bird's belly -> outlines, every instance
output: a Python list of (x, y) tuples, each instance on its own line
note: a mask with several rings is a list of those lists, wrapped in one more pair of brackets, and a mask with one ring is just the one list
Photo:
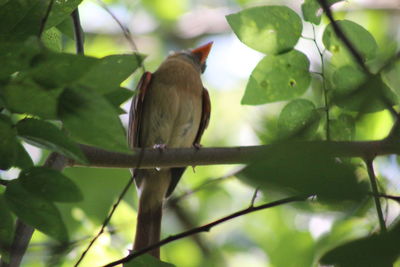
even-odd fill
[(151, 147), (157, 144), (164, 144), (168, 147), (190, 147), (194, 142), (200, 123), (202, 101), (200, 95), (197, 96), (190, 92), (179, 90), (173, 87), (168, 88), (151, 88), (156, 90), (159, 89), (159, 93), (151, 92), (148, 97), (149, 103), (144, 111), (144, 118), (141, 138), (143, 146)]

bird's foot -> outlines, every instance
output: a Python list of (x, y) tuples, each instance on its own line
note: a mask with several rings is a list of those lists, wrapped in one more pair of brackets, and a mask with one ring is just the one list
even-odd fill
[(156, 149), (160, 151), (158, 152), (163, 152), (167, 147), (167, 145), (165, 144), (155, 144), (153, 147), (153, 149)]
[(199, 143), (194, 143), (193, 146), (196, 150), (201, 150), (199, 149), (203, 146)]

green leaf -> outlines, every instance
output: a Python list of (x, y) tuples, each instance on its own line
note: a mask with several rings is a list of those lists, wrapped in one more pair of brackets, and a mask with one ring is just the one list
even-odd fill
[(34, 167), (27, 170), (22, 171), (19, 176), (19, 180), (26, 190), (35, 195), (43, 198), (50, 201), (61, 202), (76, 202), (81, 201), (83, 197), (78, 187), (67, 177), (58, 171), (49, 168), (41, 167)]
[[(319, 25), (321, 20), (321, 16), (323, 12), (321, 7), (318, 2), (318, 0), (305, 0), (303, 4), (301, 6), (302, 13), (305, 21), (311, 22), (312, 23), (316, 25)], [(342, 0), (328, 0), (327, 2), (329, 6), (330, 6), (337, 2), (339, 2)]]
[(8, 251), (11, 246), (13, 240), (14, 232), (14, 220), (12, 214), (7, 205), (4, 199), (4, 194), (0, 192), (0, 219), (1, 217), (0, 224), (0, 253), (2, 261), (9, 262), (9, 259), (10, 260)]
[(163, 262), (157, 259), (152, 256), (146, 254), (127, 262), (127, 263), (124, 264), (124, 267), (174, 267), (175, 265), (169, 263)]
[[(364, 61), (372, 59), (375, 55), (378, 49), (377, 44), (373, 36), (365, 29), (361, 26), (351, 21), (347, 20), (338, 20), (336, 22), (341, 29), (352, 44), (355, 48), (361, 55), (364, 59)], [(353, 63), (351, 64), (356, 64), (353, 57), (349, 53), (346, 46), (343, 43), (336, 35), (331, 24), (329, 24), (326, 28), (323, 34), (322, 40), (324, 45), (337, 59), (337, 61), (341, 61), (343, 65)]]
[(17, 158), (17, 145), (18, 143), (16, 137), (16, 132), (9, 117), (8, 117), (0, 113), (0, 169), (6, 170), (13, 166)]
[(59, 113), (60, 117), (63, 122), (65, 127), (76, 141), (114, 151), (125, 152), (129, 153), (130, 151), (127, 146), (123, 127), (115, 109), (106, 99), (92, 90), (76, 88), (69, 88), (65, 90), (60, 99), (60, 108)]
[(50, 28), (43, 33), (42, 38), (41, 38), (45, 46), (49, 48), (54, 51), (59, 52), (62, 50), (62, 41), (61, 39), (62, 35), (60, 31), (56, 28)]
[(229, 24), (234, 32), (241, 41), (248, 46), (260, 52), (268, 54), (279, 54), (292, 49), (296, 44), (301, 35), (302, 29), (302, 22), (299, 16), (294, 11), (287, 7), (283, 6), (260, 6), (258, 7), (248, 8), (238, 13), (229, 15), (226, 17)]
[(33, 166), (33, 162), (30, 156), (21, 143), (18, 143), (17, 146), (17, 157), (14, 165), (22, 169), (26, 169), (31, 167)]
[(103, 96), (116, 108), (122, 112), (122, 114), (126, 112), (120, 108), (120, 105), (125, 102), (132, 97), (133, 93), (131, 90), (121, 87), (108, 93)]
[(17, 113), (24, 113), (38, 116), (45, 119), (56, 119), (57, 115), (58, 99), (63, 89), (59, 88), (46, 90), (34, 82), (27, 80), (22, 81), (14, 81), (1, 89), (0, 88), (6, 107), (11, 111)]
[(17, 215), (20, 220), (59, 241), (63, 242), (68, 240), (68, 234), (65, 226), (58, 209), (56, 207), (53, 203), (43, 198), (30, 193), (22, 186), (19, 180), (12, 180), (7, 186), (5, 194), (6, 201), (11, 210)]
[(132, 55), (113, 55), (102, 58), (96, 65), (92, 68), (79, 80), (79, 84), (85, 85), (90, 87), (97, 92), (101, 94), (109, 93), (113, 91), (119, 87), (121, 83), (125, 80), (139, 67), (145, 57), (137, 53)]
[(51, 0), (37, 0), (33, 1), (29, 0), (13, 0), (8, 2), (0, 8), (0, 42), (7, 41), (23, 41), (28, 37), (32, 35), (39, 35), (40, 28), (42, 20), (45, 15), (48, 6)]
[(382, 78), (386, 85), (387, 84), (399, 97), (400, 95), (400, 60), (398, 60), (389, 68), (385, 69), (382, 73)]
[(54, 1), (51, 11), (46, 24), (46, 28), (48, 29), (59, 24), (60, 23), (68, 17), (69, 17), (72, 12), (77, 8), (82, 1), (83, 0), (67, 0), (69, 1), (63, 0), (65, 1)]
[(368, 77), (364, 72), (355, 67), (351, 65), (347, 65), (342, 67), (341, 67), (333, 72), (331, 82), (330, 80), (331, 85), (335, 91), (336, 94), (349, 94), (360, 87), (364, 83)]
[(59, 129), (54, 125), (48, 122), (41, 120), (29, 118), (19, 121), (16, 126), (17, 130), (19, 136), (23, 137), (26, 141), (31, 143), (36, 146), (45, 148), (62, 154), (73, 159), (83, 163), (88, 163), (86, 158), (76, 143), (75, 143), (66, 135)]
[(29, 68), (31, 59), (40, 52), (40, 44), (37, 38), (30, 38), (24, 42), (10, 42), (6, 41), (0, 42), (0, 79), (6, 78), (17, 71), (20, 71)]
[[(364, 113), (376, 112), (385, 109), (398, 103), (400, 99), (386, 85), (382, 80), (381, 75), (371, 75), (365, 78), (363, 82), (358, 86), (356, 86), (361, 80), (361, 76), (358, 77), (346, 67), (346, 72), (340, 69), (333, 75), (335, 81), (341, 80), (338, 85), (334, 85), (332, 92), (332, 102), (338, 106), (346, 110)], [(346, 78), (347, 74), (347, 72), (353, 76)], [(344, 83), (349, 86), (345, 88)]]
[(303, 99), (297, 99), (288, 103), (283, 109), (280, 114), (278, 121), (278, 131), (280, 138), (284, 139), (293, 137), (298, 138), (305, 138), (313, 136), (318, 128), (320, 117), (316, 110), (315, 106), (311, 101)]
[(345, 114), (341, 114), (338, 119), (332, 120), (330, 122), (331, 135), (331, 139), (337, 141), (350, 141), (354, 139), (355, 133), (355, 121), (353, 117), (349, 115)]
[(310, 83), (311, 79), (309, 71), (309, 60), (304, 54), (296, 50), (293, 50), (287, 53), (275, 56), (271, 55), (265, 57), (261, 60), (253, 71), (250, 77), (241, 104), (254, 105), (286, 100), (301, 96), (307, 89)]
[(398, 241), (400, 237), (400, 228), (398, 222), (397, 225), (387, 233), (373, 234), (367, 237), (361, 238), (344, 244), (327, 252), (322, 258), (321, 261), (324, 265), (335, 265), (343, 267), (353, 267), (376, 266), (393, 266), (393, 264), (400, 255), (400, 250), (398, 245)]
[(270, 148), (255, 158), (253, 163), (244, 170), (239, 177), (252, 184), (264, 190), (275, 190), (287, 193), (291, 195), (296, 194), (317, 195), (319, 201), (338, 202), (349, 200), (357, 202), (366, 195), (367, 189), (363, 184), (359, 183), (355, 173), (355, 168), (349, 164), (343, 163), (332, 157), (323, 145), (325, 143), (295, 142), (287, 142), (269, 146)]
[(33, 64), (33, 69), (29, 73), (35, 81), (44, 86), (49, 88), (56, 87), (67, 86), (78, 80), (95, 65), (101, 61), (96, 58), (79, 55), (76, 55), (64, 53), (47, 52), (36, 58)]
[(73, 40), (74, 38), (74, 27), (72, 18), (68, 16), (63, 21), (59, 23), (56, 27), (61, 33)]

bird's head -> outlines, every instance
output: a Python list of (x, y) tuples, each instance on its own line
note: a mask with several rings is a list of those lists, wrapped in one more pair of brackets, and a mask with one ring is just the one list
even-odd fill
[(206, 44), (192, 50), (186, 50), (179, 52), (174, 53), (169, 57), (180, 57), (193, 63), (194, 63), (194, 65), (198, 66), (202, 74), (205, 71), (206, 67), (206, 62), (207, 58), (212, 46), (213, 42), (210, 42)]

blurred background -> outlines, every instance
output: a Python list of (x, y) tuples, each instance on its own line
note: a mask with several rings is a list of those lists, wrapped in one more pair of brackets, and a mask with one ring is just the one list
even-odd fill
[[(255, 5), (287, 5), (300, 14), (302, 1), (202, 0), (108, 0), (101, 3), (94, 0), (84, 0), (79, 8), (80, 16), (85, 36), (85, 55), (100, 57), (112, 54), (131, 53), (134, 49), (125, 38), (119, 25), (102, 6), (104, 4), (121, 23), (128, 28), (139, 52), (147, 55), (144, 65), (147, 71), (154, 71), (170, 51), (193, 48), (210, 41), (214, 42), (203, 78), (204, 86), (209, 89), (212, 105), (210, 125), (203, 138), (202, 144), (206, 147), (265, 144), (273, 142), (276, 119), (285, 102), (256, 106), (242, 106), (240, 102), (249, 76), (263, 55), (243, 45), (231, 31), (224, 16)], [(363, 217), (351, 216), (317, 206), (296, 204), (262, 211), (232, 220), (214, 228), (208, 232), (177, 241), (162, 247), (161, 259), (181, 267), (224, 266), (237, 267), (245, 265), (254, 267), (269, 266), (289, 266), (298, 267), (315, 266), (319, 256), (328, 249), (344, 241), (361, 236), (376, 230), (375, 213)], [(24, 266), (71, 266), (99, 229), (111, 206), (130, 177), (129, 171), (122, 169), (69, 168), (64, 171), (82, 190), (85, 200), (77, 204), (59, 204), (70, 233), (72, 244), (67, 247), (61, 247), (39, 232), (34, 233), (31, 249), (24, 259)], [(235, 174), (242, 166), (209, 166), (205, 167), (188, 168), (165, 208), (162, 237), (166, 237), (209, 222), (249, 206), (255, 189), (236, 179)], [(396, 50), (400, 40), (400, 4), (398, 0), (351, 0), (333, 5), (336, 18), (353, 20), (366, 28), (376, 38), (382, 55)], [(99, 266), (126, 255), (131, 246), (134, 235), (136, 216), (136, 188), (131, 188), (106, 230), (87, 255), (81, 266)], [(362, 115), (356, 122), (355, 140), (371, 140), (385, 137), (393, 121), (387, 111)], [(381, 157), (376, 163), (377, 171), (389, 193), (399, 192), (399, 167), (396, 157)], [(311, 71), (321, 72), (321, 61), (314, 42), (307, 39), (313, 37), (312, 25), (304, 21), (303, 33), (297, 48), (308, 56), (311, 62)], [(75, 49), (72, 37), (64, 36), (63, 51), (74, 53)], [(141, 74), (139, 70), (122, 85), (133, 90)], [(400, 212), (397, 206), (387, 204), (385, 213), (389, 221)], [(262, 203), (276, 199), (277, 196), (259, 193), (255, 203)], [(320, 38), (327, 21), (316, 28), (317, 43), (322, 47)], [(321, 87), (321, 81), (315, 76), (308, 94)], [(39, 162), (45, 152), (30, 148), (35, 160)], [(120, 117), (126, 127), (128, 118), (125, 113)], [(123, 110), (128, 110), (130, 102), (123, 104)], [(13, 172), (1, 174), (15, 176)]]

